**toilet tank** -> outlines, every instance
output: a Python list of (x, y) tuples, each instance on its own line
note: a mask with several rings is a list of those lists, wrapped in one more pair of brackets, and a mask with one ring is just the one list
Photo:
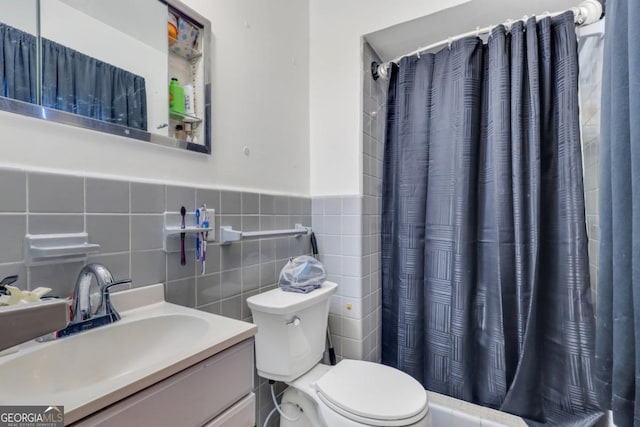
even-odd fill
[(325, 347), (330, 298), (337, 291), (337, 284), (325, 281), (321, 287), (307, 294), (283, 291), (279, 288), (247, 298), (247, 303), (252, 312), (253, 321), (259, 328), (255, 337), (256, 365), (259, 376), (277, 381), (289, 382), (306, 372), (314, 366), (322, 359)]

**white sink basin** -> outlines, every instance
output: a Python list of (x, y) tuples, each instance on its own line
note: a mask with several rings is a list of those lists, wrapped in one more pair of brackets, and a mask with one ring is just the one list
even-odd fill
[[(154, 303), (119, 312), (123, 319), (112, 324), (46, 343), (31, 342), (22, 346), (19, 352), (8, 356), (0, 357), (0, 404), (65, 405), (65, 424), (75, 421), (207, 358), (255, 334), (255, 325), (163, 302), (156, 301), (163, 288), (149, 289), (126, 291), (139, 293), (156, 294)], [(118, 298), (119, 294), (114, 294), (114, 305), (118, 308)], [(130, 308), (131, 304), (124, 303), (125, 308)]]
[[(111, 325), (61, 339), (50, 345), (41, 346), (2, 365), (2, 382), (12, 386), (0, 389), (0, 401), (8, 400), (16, 394), (33, 395), (48, 395), (91, 387), (98, 382), (113, 379), (144, 367), (152, 360), (161, 360), (181, 351), (206, 333), (209, 325), (205, 320), (187, 315), (170, 314), (166, 315), (137, 319), (126, 322), (118, 322)], [(105, 343), (113, 343), (105, 348)]]

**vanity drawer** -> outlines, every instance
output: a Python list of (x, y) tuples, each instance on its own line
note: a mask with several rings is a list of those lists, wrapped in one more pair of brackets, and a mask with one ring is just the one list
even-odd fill
[(246, 397), (210, 422), (203, 427), (250, 427), (255, 425), (255, 394), (252, 393)]
[(81, 426), (120, 427), (126, 425), (147, 425), (157, 427), (191, 427), (201, 426), (221, 414), (228, 408), (251, 393), (254, 375), (253, 370), (253, 339), (249, 339), (226, 350), (154, 385), (77, 422), (73, 426)]

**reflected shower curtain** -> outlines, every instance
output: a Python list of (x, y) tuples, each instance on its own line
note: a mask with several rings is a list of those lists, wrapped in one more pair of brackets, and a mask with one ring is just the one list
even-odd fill
[[(42, 102), (43, 106), (142, 130), (147, 130), (146, 84), (144, 78), (47, 39), (42, 39)], [(0, 96), (11, 98), (32, 103), (37, 103), (37, 40), (35, 36), (7, 25), (0, 22)]]
[(430, 390), (522, 416), (531, 425), (592, 425), (599, 417), (592, 380), (594, 322), (590, 296), (577, 97), (577, 47), (572, 13), (557, 17), (516, 23), (508, 34), (503, 27), (495, 28), (485, 46), (478, 38), (465, 38), (435, 54), (404, 58), (391, 72), (384, 160), (382, 218), (382, 362), (411, 374)]
[(37, 81), (36, 38), (30, 34), (26, 33), (4, 24), (0, 22), (0, 96), (11, 98), (26, 102), (35, 103), (37, 99), (36, 93)]
[(43, 79), (42, 100), (44, 106), (81, 115), (116, 124), (143, 130), (147, 130), (146, 86), (144, 78), (44, 38), (42, 44)]

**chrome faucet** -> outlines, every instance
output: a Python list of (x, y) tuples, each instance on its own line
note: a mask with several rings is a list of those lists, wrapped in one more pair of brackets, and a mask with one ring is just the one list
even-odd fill
[[(130, 283), (131, 279), (118, 281), (114, 281), (112, 274), (103, 264), (93, 263), (85, 266), (80, 272), (75, 285), (73, 299), (73, 319), (67, 327), (56, 332), (53, 337), (45, 337), (40, 341), (45, 341), (70, 335), (90, 329), (112, 323), (120, 320), (120, 316), (111, 304), (110, 295), (110, 289), (114, 286)], [(92, 306), (91, 284), (94, 276), (98, 285), (99, 297), (95, 309)]]
[[(109, 270), (102, 264), (93, 263), (85, 266), (80, 272), (75, 285), (74, 292), (73, 320), (72, 324), (88, 320), (100, 316), (108, 316), (111, 320), (107, 323), (111, 323), (120, 320), (120, 316), (111, 304), (109, 291), (111, 287), (122, 284), (130, 283), (130, 280), (118, 281), (114, 281), (113, 277)], [(92, 308), (91, 287), (92, 277), (95, 277), (98, 285), (100, 299), (95, 310)]]

